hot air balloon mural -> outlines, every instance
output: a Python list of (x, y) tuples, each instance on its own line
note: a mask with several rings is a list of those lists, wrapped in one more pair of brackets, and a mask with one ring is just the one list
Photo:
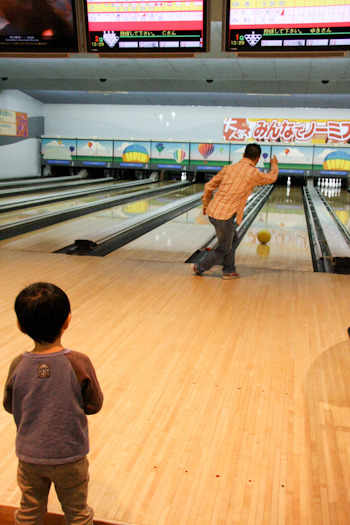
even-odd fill
[(269, 165), (269, 153), (265, 151), (266, 152), (263, 152), (261, 156), (262, 158), (262, 163), (259, 164), (260, 168), (261, 167), (267, 168)]
[(75, 149), (75, 147), (74, 146), (70, 146), (69, 150), (70, 150), (72, 154)]
[(63, 139), (54, 139), (51, 138), (47, 139), (42, 139), (42, 159), (67, 160), (72, 160), (71, 152), (69, 150), (70, 141)]
[(185, 151), (181, 149), (178, 149), (174, 151), (173, 157), (177, 163), (181, 163), (183, 159), (184, 159), (186, 155)]
[(93, 145), (93, 143), (92, 142), (88, 142), (88, 144), (87, 144), (90, 149)]
[(344, 151), (333, 151), (327, 155), (323, 161), (323, 168), (326, 170), (339, 170), (350, 171), (350, 154)]
[(147, 163), (149, 160), (149, 154), (145, 147), (142, 146), (138, 144), (133, 144), (131, 145), (126, 147), (123, 152), (122, 157), (123, 162), (127, 162), (132, 163), (132, 162), (143, 163)]
[(215, 148), (213, 144), (208, 144), (202, 143), (198, 145), (198, 150), (205, 160), (213, 153)]
[(285, 153), (287, 157), (288, 153), (289, 155), (290, 149), (286, 148), (285, 150), (284, 148), (284, 153)]
[(162, 143), (157, 143), (156, 146), (156, 148), (160, 156), (161, 153), (164, 149), (164, 144)]
[(149, 202), (146, 200), (140, 200), (123, 206), (123, 212), (129, 215), (139, 214), (147, 212), (149, 209)]

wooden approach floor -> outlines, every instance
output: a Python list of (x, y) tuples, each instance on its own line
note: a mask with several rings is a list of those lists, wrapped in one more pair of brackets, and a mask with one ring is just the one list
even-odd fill
[[(40, 280), (51, 281), (62, 287), (71, 299), (73, 319), (63, 341), (67, 347), (87, 353), (95, 365), (105, 396), (104, 407), (99, 414), (90, 417), (90, 503), (95, 509), (96, 519), (127, 525), (350, 525), (350, 342), (346, 333), (350, 322), (350, 276), (318, 274), (305, 271), (283, 271), (238, 266), (242, 278), (235, 281), (223, 281), (217, 268), (204, 277), (192, 276), (189, 266), (181, 263), (86, 257), (0, 249), (1, 279), (0, 313), (2, 361), (0, 381), (4, 383), (10, 361), (15, 355), (31, 348), (30, 340), (17, 330), (13, 306), (15, 295), (28, 283)], [(11, 416), (2, 410), (0, 416), (0, 504), (5, 508), (18, 506), (20, 495), (16, 484), (15, 427)], [(60, 514), (60, 506), (52, 490), (49, 505), (49, 512)]]

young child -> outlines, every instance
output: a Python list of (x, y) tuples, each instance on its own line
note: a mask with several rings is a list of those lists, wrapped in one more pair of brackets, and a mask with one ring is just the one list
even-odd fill
[(40, 525), (47, 510), (47, 503), (50, 487), (53, 482), (68, 525), (91, 525), (93, 521), (93, 510), (87, 504), (88, 480), (88, 461), (86, 456), (89, 450), (88, 424), (86, 414), (95, 414), (102, 408), (103, 396), (93, 365), (85, 354), (63, 348), (60, 337), (68, 326), (71, 318), (69, 298), (61, 289), (52, 284), (39, 282), (31, 285), (20, 292), (15, 301), (18, 328), (34, 340), (34, 349), (18, 356), (11, 363), (4, 393), (4, 409), (13, 414), (17, 428), (16, 453), (19, 459), (17, 480), (22, 493), (20, 507), (15, 513), (15, 525)]

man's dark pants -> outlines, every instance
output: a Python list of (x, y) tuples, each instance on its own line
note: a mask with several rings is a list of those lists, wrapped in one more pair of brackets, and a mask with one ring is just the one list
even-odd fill
[(223, 274), (232, 274), (235, 270), (235, 249), (234, 242), (237, 238), (236, 221), (235, 223), (236, 213), (234, 216), (227, 220), (220, 220), (209, 217), (210, 221), (214, 226), (219, 246), (213, 250), (208, 251), (205, 257), (200, 262), (196, 263), (196, 268), (198, 272), (205, 272), (215, 265), (222, 264), (223, 268)]

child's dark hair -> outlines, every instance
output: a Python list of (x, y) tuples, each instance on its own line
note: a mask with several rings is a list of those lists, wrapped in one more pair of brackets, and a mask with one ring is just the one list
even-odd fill
[(248, 144), (245, 149), (244, 156), (249, 159), (254, 161), (260, 157), (261, 153), (261, 147), (257, 144)]
[(39, 282), (30, 285), (20, 292), (15, 301), (15, 310), (19, 324), (23, 332), (24, 332), (35, 341), (39, 343), (52, 343), (61, 333), (62, 327), (70, 312), (70, 302), (65, 292), (53, 284), (43, 282)]

